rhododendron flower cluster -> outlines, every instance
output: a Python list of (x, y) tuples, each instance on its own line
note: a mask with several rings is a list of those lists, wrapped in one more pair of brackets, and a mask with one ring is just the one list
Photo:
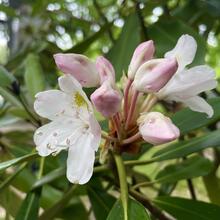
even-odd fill
[[(68, 150), (67, 167), (67, 177), (70, 182), (82, 184), (88, 182), (92, 175), (95, 158), (95, 153), (98, 149), (102, 138), (101, 152), (116, 151), (120, 153), (127, 152), (134, 153), (138, 151), (143, 141), (155, 145), (163, 144), (177, 139), (180, 135), (180, 131), (169, 117), (153, 110), (159, 100), (181, 102), (194, 111), (202, 112), (206, 113), (210, 118), (213, 114), (213, 108), (202, 98), (197, 94), (215, 88), (217, 84), (214, 71), (209, 67), (204, 65), (187, 68), (187, 65), (192, 63), (196, 53), (197, 44), (193, 37), (188, 35), (183, 35), (179, 39), (174, 49), (166, 53), (163, 58), (155, 58), (155, 48), (152, 40), (141, 43), (135, 50), (128, 68), (127, 76), (123, 78), (121, 91), (117, 86), (115, 80), (115, 71), (110, 61), (103, 57), (98, 57), (95, 63), (85, 56), (78, 54), (56, 54), (54, 57), (57, 67), (65, 74), (58, 79), (60, 90), (52, 90), (41, 92), (36, 95), (36, 100), (34, 106), (36, 112), (41, 116), (52, 121), (41, 127), (35, 132), (34, 139), (38, 151), (41, 156), (55, 155), (62, 150)], [(94, 111), (100, 112), (109, 122), (109, 128), (108, 132), (101, 131), (99, 123), (95, 117)], [(83, 91), (83, 87), (94, 87), (96, 88), (89, 98)]]

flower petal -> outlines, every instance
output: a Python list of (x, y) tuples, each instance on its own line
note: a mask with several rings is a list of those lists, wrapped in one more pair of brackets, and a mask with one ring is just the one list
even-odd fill
[(63, 149), (67, 149), (69, 146), (75, 142), (76, 136), (78, 137), (78, 133), (82, 132), (83, 128), (83, 125), (81, 121), (77, 119), (65, 117), (61, 117), (56, 120), (45, 125), (39, 128), (35, 131), (34, 137), (34, 141), (36, 145), (36, 148), (40, 156), (47, 156), (52, 153), (57, 153)]
[(47, 90), (49, 91), (40, 92), (35, 95), (36, 99), (34, 103), (34, 108), (37, 114), (38, 114), (43, 117), (48, 119), (53, 120), (62, 115), (74, 115), (74, 109), (73, 109), (71, 97), (59, 90)]
[[(59, 81), (59, 86), (62, 91), (68, 94), (72, 97), (72, 101), (74, 102), (75, 107), (79, 107), (77, 108), (84, 106), (84, 107), (87, 106), (89, 110), (89, 111), (93, 112), (91, 103), (87, 97), (87, 96), (83, 90), (82, 91), (82, 87), (80, 84), (73, 76), (69, 75), (65, 75), (60, 77), (59, 76), (58, 83)], [(80, 106), (81, 105), (83, 106)]]
[(96, 119), (93, 114), (90, 114), (89, 119), (89, 124), (90, 128), (89, 133), (90, 131), (93, 136), (91, 143), (92, 147), (95, 151), (97, 151), (101, 141), (101, 129), (100, 125)]
[(76, 78), (80, 83), (83, 87), (94, 87), (98, 86), (100, 82), (100, 78), (96, 68), (95, 64), (85, 56), (80, 54), (63, 54), (59, 53), (61, 54), (55, 54), (54, 57), (56, 63), (58, 68), (63, 72), (66, 74), (70, 74)]
[(160, 98), (163, 97), (168, 97), (169, 100), (184, 99), (192, 97), (204, 91), (210, 90), (216, 87), (217, 83), (215, 79), (215, 73), (213, 69), (208, 66), (204, 65), (200, 65), (202, 66), (197, 66), (177, 73), (174, 76), (167, 84), (164, 88), (160, 90), (158, 94)]
[(184, 69), (184, 67), (192, 62), (195, 56), (197, 48), (197, 44), (195, 40), (192, 36), (186, 34), (184, 35), (183, 35), (179, 38), (177, 43), (175, 47), (170, 51), (169, 51), (165, 54), (165, 58), (176, 58), (178, 63), (178, 71), (180, 71)]
[(90, 134), (85, 134), (80, 136), (74, 145), (69, 148), (67, 162), (67, 174), (66, 174), (69, 181), (73, 183), (86, 184), (84, 183), (88, 182), (92, 175), (93, 171), (93, 167), (95, 159), (95, 152), (92, 146), (91, 147), (92, 141), (92, 135)]
[(209, 118), (213, 116), (214, 112), (212, 107), (202, 98), (198, 96), (197, 96), (184, 100), (184, 102), (190, 109), (194, 111), (206, 113), (207, 114)]

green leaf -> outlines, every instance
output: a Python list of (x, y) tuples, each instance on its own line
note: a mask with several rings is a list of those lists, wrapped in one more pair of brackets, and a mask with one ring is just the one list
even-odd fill
[[(94, 212), (96, 219), (97, 220), (107, 219), (108, 214), (116, 200), (115, 198), (106, 192), (103, 188), (100, 181), (99, 182), (98, 178), (94, 178), (96, 179), (92, 179), (87, 187), (88, 195), (92, 205), (92, 208)], [(102, 210), (101, 212), (99, 211)]]
[(44, 211), (42, 215), (39, 218), (39, 220), (43, 220), (54, 219), (54, 217), (58, 215), (61, 212), (71, 199), (72, 198), (75, 191), (78, 186), (76, 185), (72, 185), (64, 195), (63, 195), (61, 199), (57, 201), (54, 205)]
[(0, 11), (4, 12), (5, 13), (10, 17), (16, 17), (17, 15), (16, 16), (16, 11), (11, 7), (3, 5), (4, 4), (0, 4)]
[(28, 193), (19, 210), (16, 216), (15, 220), (36, 220), (38, 219), (39, 203), (41, 191), (41, 189), (36, 190), (38, 191), (30, 192)]
[(184, 161), (179, 163), (166, 166), (165, 168), (158, 173), (154, 181), (152, 182), (169, 183), (175, 182), (182, 179), (188, 179), (196, 177), (201, 176), (207, 175), (212, 169), (213, 167), (213, 163), (209, 160), (201, 156), (194, 156)]
[(83, 53), (88, 49), (91, 44), (100, 38), (100, 36), (102, 36), (110, 27), (111, 29), (112, 23), (108, 23), (104, 25), (100, 28), (100, 30), (95, 33), (87, 38), (83, 41), (77, 44), (77, 45), (66, 51), (64, 52), (67, 53)]
[(209, 118), (208, 118), (206, 114), (193, 111), (188, 108), (186, 108), (174, 114), (174, 115), (172, 118), (172, 120), (176, 126), (180, 129), (182, 135), (183, 135), (191, 131), (202, 127), (206, 125), (212, 124), (212, 123), (217, 121), (220, 120), (220, 98), (214, 98), (207, 101), (213, 107), (214, 113), (213, 117)]
[(45, 89), (45, 81), (42, 68), (40, 63), (39, 58), (37, 55), (33, 54), (30, 53), (27, 57), (25, 63), (25, 84), (27, 88), (30, 95), (34, 98), (35, 94)]
[(0, 66), (0, 86), (4, 87), (8, 87), (9, 86), (14, 82), (16, 81), (16, 78), (10, 73), (2, 66)]
[(158, 58), (159, 57), (163, 57), (165, 53), (173, 48), (176, 44), (179, 37), (184, 34), (188, 34), (193, 36), (197, 42), (198, 46), (197, 48), (197, 52), (195, 58), (193, 62), (193, 65), (203, 64), (206, 51), (206, 43), (204, 39), (195, 31), (189, 26), (180, 20), (175, 19), (163, 19), (148, 28), (148, 34), (154, 41), (157, 46), (157, 50), (156, 50)]
[(172, 144), (156, 152), (152, 158), (153, 161), (159, 161), (173, 159), (183, 157), (191, 154), (205, 149), (211, 147), (216, 147), (220, 146), (220, 130), (215, 131), (201, 137), (195, 138), (185, 141), (181, 141), (177, 143)]
[(6, 100), (11, 104), (14, 106), (18, 107), (23, 108), (23, 107), (16, 97), (13, 95), (12, 94), (12, 93), (8, 91), (8, 89), (1, 87), (0, 88), (0, 93), (4, 98)]
[(0, 171), (1, 171), (11, 166), (13, 166), (19, 163), (29, 160), (33, 159), (37, 157), (38, 157), (40, 156), (36, 153), (31, 153), (33, 154), (30, 154), (17, 158), (10, 160), (0, 163)]
[(65, 175), (66, 170), (67, 169), (62, 167), (60, 168), (59, 168), (51, 172), (46, 175), (45, 175), (40, 179), (35, 182), (32, 188), (33, 189), (35, 189), (51, 182)]
[[(128, 219), (131, 220), (150, 220), (150, 218), (147, 212), (146, 211), (145, 207), (137, 201), (130, 198), (129, 197), (128, 206)], [(120, 220), (124, 220), (124, 214), (122, 204), (120, 199), (118, 200), (117, 200), (109, 214), (107, 218), (107, 220), (116, 220), (114, 219)]]
[(155, 199), (154, 198), (153, 202), (162, 209), (172, 215), (175, 219), (182, 220), (219, 220), (220, 212), (220, 206), (208, 203), (186, 199), (175, 197), (159, 197)]
[(121, 78), (122, 74), (123, 71), (127, 71), (127, 68), (130, 62), (130, 60), (135, 49), (138, 44), (139, 44), (140, 40), (139, 27), (139, 23), (138, 18), (136, 14), (131, 14), (125, 19), (125, 23), (123, 27), (122, 31), (119, 37), (107, 55), (107, 57), (112, 63), (115, 69), (116, 73), (116, 80), (118, 80)]

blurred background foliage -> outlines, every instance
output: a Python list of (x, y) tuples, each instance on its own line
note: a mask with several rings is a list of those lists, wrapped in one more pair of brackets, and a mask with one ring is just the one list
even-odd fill
[[(116, 70), (116, 79), (120, 79), (124, 70), (126, 72), (133, 51), (140, 42), (150, 39), (155, 41), (157, 57), (162, 57), (165, 52), (173, 47), (180, 36), (187, 33), (195, 37), (198, 44), (198, 50), (193, 65), (207, 63), (216, 70), (218, 81), (220, 77), (220, 0), (214, 0), (108, 0), (0, 0), (0, 150), (0, 195), (0, 219), (38, 219), (38, 211), (40, 215), (39, 219), (95, 219), (99, 220), (108, 219), (121, 219), (113, 212), (109, 213), (118, 195), (118, 190), (112, 182), (114, 178), (107, 172), (101, 177), (99, 162), (96, 162), (97, 169), (91, 181), (85, 186), (73, 186), (65, 179), (65, 153), (61, 153), (57, 158), (51, 157), (46, 159), (42, 177), (39, 173), (39, 160), (34, 152), (34, 145), (32, 139), (34, 129), (44, 122), (33, 111), (34, 94), (47, 88), (56, 87), (57, 78), (60, 74), (56, 68), (52, 55), (59, 52), (72, 53), (82, 53), (93, 59), (99, 55), (104, 55), (111, 60)], [(149, 181), (148, 187), (138, 188), (142, 193), (150, 198), (151, 202), (145, 201), (141, 203), (152, 213), (152, 219), (161, 219), (149, 204), (154, 204), (158, 208), (164, 210), (177, 219), (210, 219), (219, 219), (220, 208), (214, 205), (220, 205), (220, 173), (219, 169), (220, 157), (220, 135), (218, 122), (220, 118), (220, 86), (215, 90), (202, 95), (209, 99), (215, 111), (213, 119), (208, 119), (202, 114), (193, 112), (188, 109), (184, 109), (172, 116), (174, 121), (180, 128), (182, 132), (181, 140), (177, 144), (172, 144), (164, 149), (157, 149), (147, 146), (143, 146), (142, 153), (134, 156), (125, 155), (125, 160), (129, 159), (150, 160), (153, 155), (154, 160), (163, 162), (128, 169), (130, 185), (134, 185), (144, 181)], [(157, 108), (163, 111), (170, 110), (174, 112), (182, 107), (165, 103), (161, 103)], [(139, 213), (135, 218), (133, 212), (130, 219), (149, 219), (140, 217), (143, 210), (137, 208), (131, 201), (131, 207)], [(174, 197), (156, 197), (167, 195), (189, 198), (193, 198), (186, 200)], [(137, 195), (131, 192), (132, 196), (141, 202)], [(210, 202), (213, 204), (201, 203), (195, 200)], [(103, 129), (107, 124), (102, 121)]]

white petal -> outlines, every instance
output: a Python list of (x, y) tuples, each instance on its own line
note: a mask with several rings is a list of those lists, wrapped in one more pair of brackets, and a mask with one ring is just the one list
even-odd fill
[(186, 34), (184, 35), (183, 35), (179, 38), (177, 43), (175, 47), (170, 51), (165, 54), (165, 58), (176, 58), (179, 66), (178, 69), (180, 71), (184, 69), (184, 67), (192, 62), (195, 56), (197, 48), (197, 44), (195, 40), (192, 36)]
[(36, 130), (34, 136), (34, 141), (36, 145), (36, 148), (40, 156), (47, 156), (52, 153), (57, 153), (63, 149), (66, 149), (76, 141), (76, 137), (80, 136), (78, 134), (82, 132), (84, 125), (80, 120), (72, 118), (62, 117), (41, 127)]
[[(87, 96), (83, 90), (82, 91), (82, 87), (78, 81), (72, 76), (67, 74), (68, 75), (60, 76), (58, 80), (60, 89), (64, 92), (72, 96), (72, 99), (74, 103), (75, 107), (79, 108), (84, 106), (78, 106), (78, 104), (76, 100), (75, 101), (76, 94), (79, 98), (79, 96), (83, 99), (89, 110), (89, 111), (93, 112), (91, 103), (87, 97)], [(86, 107), (85, 105), (84, 107)]]
[(91, 115), (90, 113), (89, 122), (90, 126), (90, 130), (89, 130), (93, 136), (91, 143), (92, 144), (92, 148), (96, 151), (97, 151), (101, 141), (101, 128), (98, 122), (92, 113)]
[(202, 66), (197, 66), (177, 73), (167, 84), (164, 88), (160, 90), (158, 94), (160, 98), (161, 97), (168, 97), (169, 100), (174, 100), (179, 98), (184, 99), (189, 98), (195, 96), (204, 91), (210, 90), (216, 87), (217, 86), (217, 82), (215, 79), (215, 73), (213, 69), (205, 65), (200, 65)]
[(93, 171), (93, 167), (95, 159), (95, 152), (93, 148), (92, 146), (91, 148), (92, 139), (90, 134), (84, 134), (79, 137), (77, 142), (72, 146), (69, 148), (67, 162), (67, 177), (70, 182), (75, 183), (84, 184), (88, 182), (92, 175)]
[(212, 107), (202, 98), (198, 96), (196, 96), (189, 99), (185, 100), (184, 101), (184, 102), (191, 110), (199, 112), (203, 112), (207, 114), (209, 118), (213, 116), (214, 112)]
[(72, 94), (77, 91), (82, 90), (82, 87), (80, 83), (72, 76), (67, 74), (68, 75), (64, 75), (60, 77), (59, 77), (58, 81), (60, 89), (66, 93), (68, 93)]
[(36, 94), (36, 99), (34, 103), (34, 108), (37, 113), (38, 114), (43, 117), (53, 120), (61, 115), (74, 115), (74, 111), (72, 102), (71, 97), (67, 95), (63, 92), (59, 90), (50, 90), (42, 92)]

